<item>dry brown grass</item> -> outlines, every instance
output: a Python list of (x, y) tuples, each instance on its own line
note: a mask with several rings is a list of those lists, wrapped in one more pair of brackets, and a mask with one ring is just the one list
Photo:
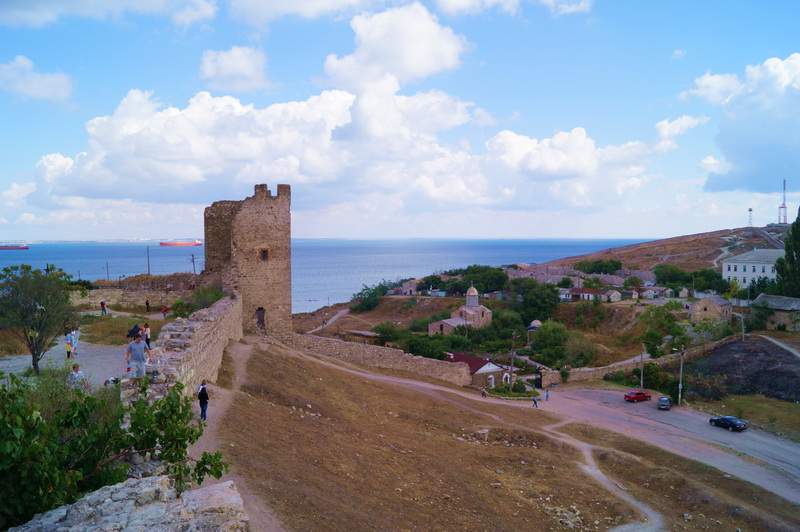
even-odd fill
[(24, 354), (28, 353), (28, 349), (25, 343), (16, 336), (11, 330), (4, 329), (0, 331), (0, 356), (11, 355)]
[(596, 328), (590, 328), (579, 326), (576, 317), (577, 304), (562, 304), (557, 307), (554, 319), (563, 322), (572, 330), (580, 332), (597, 347), (597, 357), (591, 365), (595, 368), (630, 358), (641, 352), (641, 344), (639, 338), (644, 331), (644, 327), (639, 323), (637, 317), (642, 311), (642, 307), (638, 307), (627, 304), (605, 304), (601, 307), (606, 311), (606, 317)]
[[(448, 310), (463, 304), (463, 298), (442, 298), (392, 296), (382, 298), (380, 304), (371, 311), (360, 313), (351, 313), (325, 328), (324, 332), (318, 333), (328, 336), (334, 336), (342, 331), (351, 330), (370, 330), (375, 326), (387, 320), (401, 327), (408, 327), (413, 320), (428, 317), (444, 310)], [(324, 319), (330, 319), (337, 311), (350, 307), (344, 303), (321, 308), (311, 313), (294, 314), (293, 319), (293, 327), (296, 332), (305, 332), (321, 325)]]
[[(560, 430), (581, 440), (610, 449), (595, 452), (600, 467), (608, 474), (619, 480), (630, 492), (662, 513), (673, 529), (704, 530), (712, 529), (727, 530), (797, 530), (800, 525), (800, 507), (747, 482), (695, 461), (675, 455), (651, 445), (627, 437), (621, 434), (580, 424), (568, 424)], [(683, 513), (691, 514), (692, 520), (686, 521)]]
[[(268, 352), (255, 352), (247, 367), (248, 382), (234, 399), (220, 432), (226, 454), (237, 474), (244, 476), (250, 489), (271, 506), (290, 529), (315, 530), (364, 530), (387, 529), (544, 530), (565, 528), (559, 521), (564, 509), (574, 504), (586, 525), (597, 521), (599, 530), (634, 519), (633, 512), (584, 475), (575, 464), (580, 457), (575, 449), (542, 435), (515, 427), (510, 422), (535, 427), (553, 420), (545, 413), (509, 408), (461, 399), (444, 400), (387, 384), (373, 382), (296, 357), (281, 348), (271, 347)], [(482, 428), (492, 428), (486, 442), (472, 436)], [(487, 417), (480, 412), (503, 415), (503, 420)]]
[(233, 385), (235, 370), (231, 356), (227, 348), (223, 352), (221, 363), (215, 384), (221, 388), (232, 389)]

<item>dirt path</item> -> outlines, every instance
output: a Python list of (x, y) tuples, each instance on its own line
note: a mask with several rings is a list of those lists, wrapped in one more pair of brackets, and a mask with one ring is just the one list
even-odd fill
[(797, 357), (800, 358), (800, 351), (781, 341), (775, 338), (769, 336), (763, 335), (757, 335), (766, 340), (783, 349)]
[(719, 266), (718, 262), (731, 255), (731, 253), (728, 246), (721, 248), (721, 252), (718, 256), (713, 259), (713, 266), (715, 269)]
[(504, 424), (527, 431), (538, 432), (560, 441), (579, 450), (584, 458), (584, 463), (579, 466), (583, 471), (612, 494), (628, 504), (644, 517), (643, 521), (620, 527), (616, 530), (625, 531), (657, 531), (663, 529), (663, 520), (660, 514), (622, 489), (597, 466), (592, 452), (599, 447), (580, 441), (569, 435), (556, 431), (559, 426), (572, 420), (564, 421), (537, 429), (506, 421), (500, 416), (471, 407), (462, 400), (455, 401), (455, 398), (519, 408), (530, 408), (527, 403), (504, 401), (500, 399), (482, 398), (476, 394), (426, 382), (379, 374), (340, 364), (304, 353), (284, 344), (277, 344), (284, 349), (295, 356), (370, 380), (398, 385), (435, 397), (440, 400), (457, 403), (461, 407)]
[(345, 308), (338, 311), (328, 320), (324, 324), (317, 327), (307, 332), (306, 334), (312, 334), (318, 332), (331, 325), (339, 319), (344, 316), (349, 314), (349, 308)]
[[(197, 458), (205, 451), (224, 450), (219, 437), (220, 421), (224, 418), (230, 407), (236, 394), (242, 393), (241, 386), (246, 382), (247, 364), (253, 350), (253, 344), (236, 343), (229, 345), (227, 351), (233, 362), (233, 376), (230, 390), (212, 384), (208, 386), (209, 395), (208, 420), (204, 433), (198, 442), (189, 449), (190, 456)], [(219, 479), (209, 479), (203, 484), (210, 485), (229, 480), (234, 481), (242, 498), (245, 509), (250, 519), (250, 530), (257, 532), (283, 532), (284, 528), (276, 515), (260, 498), (254, 495), (244, 478), (234, 473), (230, 472)], [(195, 402), (196, 413), (199, 417), (199, 405)]]

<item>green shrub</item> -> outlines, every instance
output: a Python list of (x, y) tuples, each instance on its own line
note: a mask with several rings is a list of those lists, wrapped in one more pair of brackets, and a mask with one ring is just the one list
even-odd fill
[(373, 328), (373, 331), (379, 334), (383, 343), (390, 342), (397, 342), (402, 336), (403, 331), (397, 326), (391, 322), (387, 322), (383, 322)]
[(223, 291), (218, 286), (198, 286), (192, 293), (188, 301), (178, 299), (172, 304), (171, 308), (172, 316), (186, 318), (194, 312), (201, 309), (209, 307), (224, 297)]
[(522, 380), (521, 379), (517, 379), (514, 383), (511, 388), (511, 391), (517, 393), (523, 393), (527, 391), (526, 387)]
[(379, 304), (381, 299), (389, 290), (391, 283), (384, 281), (372, 286), (364, 285), (361, 291), (353, 295), (353, 302), (350, 307), (351, 311), (356, 313), (369, 311), (375, 309)]
[(596, 359), (597, 353), (597, 349), (593, 344), (580, 334), (572, 334), (568, 340), (565, 347), (565, 353), (568, 364), (573, 367), (581, 367), (590, 365)]
[(569, 379), (570, 375), (570, 370), (567, 366), (560, 368), (559, 372), (563, 383), (567, 383)]

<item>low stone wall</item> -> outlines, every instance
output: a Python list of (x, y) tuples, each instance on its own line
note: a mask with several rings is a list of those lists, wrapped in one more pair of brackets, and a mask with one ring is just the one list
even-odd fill
[(160, 374), (164, 375), (166, 383), (182, 382), (189, 393), (193, 393), (202, 380), (216, 381), (224, 350), (231, 341), (239, 341), (242, 337), (242, 303), (239, 297), (225, 297), (208, 308), (199, 310), (185, 319), (181, 318), (165, 325), (161, 330), (155, 351), (156, 366)]
[(457, 363), (438, 360), (412, 355), (398, 349), (361, 343), (348, 342), (336, 339), (304, 334), (294, 334), (293, 340), (296, 347), (352, 363), (375, 367), (407, 371), (415, 374), (438, 379), (464, 387), (472, 382), (468, 366), (464, 363)]
[[(602, 380), (606, 374), (619, 371), (629, 372), (636, 368), (640, 367), (641, 361), (637, 359), (622, 363), (617, 363), (605, 366), (593, 368), (575, 368), (570, 371), (568, 382), (577, 382), (595, 380)], [(700, 345), (687, 349), (684, 355), (685, 362), (701, 357), (715, 348), (740, 339), (740, 336), (731, 336), (715, 342), (709, 342), (704, 346)], [(663, 367), (680, 361), (680, 352), (657, 358), (645, 359), (645, 364), (653, 363)], [(553, 370), (542, 372), (542, 386), (546, 387), (552, 384), (562, 383), (560, 372)]]
[(91, 492), (71, 505), (66, 505), (36, 516), (26, 524), (9, 530), (19, 532), (37, 532), (57, 530), (70, 531), (99, 530), (152, 530), (243, 531), (248, 530), (249, 522), (241, 497), (232, 480), (184, 492), (179, 499), (167, 476), (158, 476), (141, 479), (132, 479)]
[(101, 301), (105, 301), (111, 308), (124, 310), (126, 306), (144, 306), (146, 301), (150, 301), (152, 312), (158, 312), (161, 305), (171, 306), (178, 298), (185, 298), (191, 295), (191, 291), (179, 291), (135, 290), (116, 288), (100, 288), (86, 291), (85, 295), (78, 291), (72, 292), (71, 301), (73, 305), (87, 305), (90, 309), (99, 310)]

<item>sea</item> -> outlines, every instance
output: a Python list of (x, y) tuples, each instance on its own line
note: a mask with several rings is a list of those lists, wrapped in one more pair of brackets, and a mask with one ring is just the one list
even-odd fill
[[(417, 277), (474, 264), (481, 264), (497, 266), (515, 263), (538, 263), (635, 243), (642, 240), (606, 239), (527, 239), (523, 240), (403, 239), (381, 240), (292, 239), (292, 291), (294, 312), (309, 312), (326, 305), (348, 301), (361, 287), (385, 280), (392, 281), (404, 278)], [(95, 280), (100, 279), (119, 280), (125, 277), (145, 273), (164, 274), (179, 272), (201, 272), (204, 264), (203, 247), (160, 247), (157, 242), (138, 241), (134, 242), (53, 242), (31, 243), (28, 250), (0, 251), (0, 267), (23, 263), (42, 268), (49, 264), (59, 267), (77, 279)]]

